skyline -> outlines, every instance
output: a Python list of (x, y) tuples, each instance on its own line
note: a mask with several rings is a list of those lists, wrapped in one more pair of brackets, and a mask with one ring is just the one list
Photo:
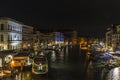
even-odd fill
[(0, 9), (1, 11), (0, 16), (7, 17), (11, 18), (24, 23), (27, 25), (30, 25), (36, 27), (40, 29), (61, 29), (67, 29), (72, 28), (79, 31), (80, 34), (83, 35), (104, 36), (107, 28), (109, 26), (112, 24), (120, 24), (120, 17), (119, 12), (120, 14), (119, 7), (120, 9), (119, 3), (120, 1), (112, 1), (96, 0), (88, 1), (90, 0), (79, 0), (75, 1), (69, 0), (58, 1), (54, 0), (48, 1), (50, 0), (38, 1), (32, 1), (34, 0), (26, 1), (22, 0), (18, 1), (13, 0), (11, 1), (5, 1), (7, 0), (0, 2)]

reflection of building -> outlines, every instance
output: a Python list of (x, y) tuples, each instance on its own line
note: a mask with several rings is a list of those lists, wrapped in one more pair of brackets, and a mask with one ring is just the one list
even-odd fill
[(106, 38), (106, 47), (108, 48), (112, 47), (114, 49), (119, 48), (120, 50), (120, 25), (111, 25), (108, 29), (107, 27)]
[(16, 49), (20, 49), (22, 45), (22, 23), (19, 22), (15, 20), (9, 18), (3, 17), (1, 17), (0, 20), (0, 50)]

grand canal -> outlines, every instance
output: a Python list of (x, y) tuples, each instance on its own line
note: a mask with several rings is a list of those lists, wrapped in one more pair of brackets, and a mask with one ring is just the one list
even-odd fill
[(23, 71), (18, 74), (14, 75), (16, 76), (4, 78), (4, 80), (120, 80), (118, 79), (113, 79), (113, 78), (108, 75), (110, 75), (114, 73), (114, 71), (111, 71), (107, 73), (105, 73), (101, 70), (95, 70), (92, 61), (89, 60), (90, 54), (92, 54), (88, 51), (81, 51), (79, 47), (80, 46), (70, 46), (66, 47), (56, 52), (57, 51), (52, 51), (47, 53), (47, 57), (49, 62), (48, 61), (49, 67), (49, 71), (47, 75), (37, 75), (32, 73), (31, 70), (27, 70)]

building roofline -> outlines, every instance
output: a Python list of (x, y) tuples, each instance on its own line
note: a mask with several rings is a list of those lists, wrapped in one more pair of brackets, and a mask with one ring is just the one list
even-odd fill
[(25, 24), (14, 19), (7, 17), (0, 17), (0, 19), (8, 20), (21, 24)]
[(23, 27), (32, 28), (33, 28), (35, 27), (23, 24)]

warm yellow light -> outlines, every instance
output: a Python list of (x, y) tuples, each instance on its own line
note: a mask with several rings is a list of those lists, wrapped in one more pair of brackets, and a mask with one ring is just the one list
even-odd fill
[(27, 44), (23, 44), (23, 48), (27, 48)]
[(14, 61), (11, 61), (11, 64), (14, 64)]

